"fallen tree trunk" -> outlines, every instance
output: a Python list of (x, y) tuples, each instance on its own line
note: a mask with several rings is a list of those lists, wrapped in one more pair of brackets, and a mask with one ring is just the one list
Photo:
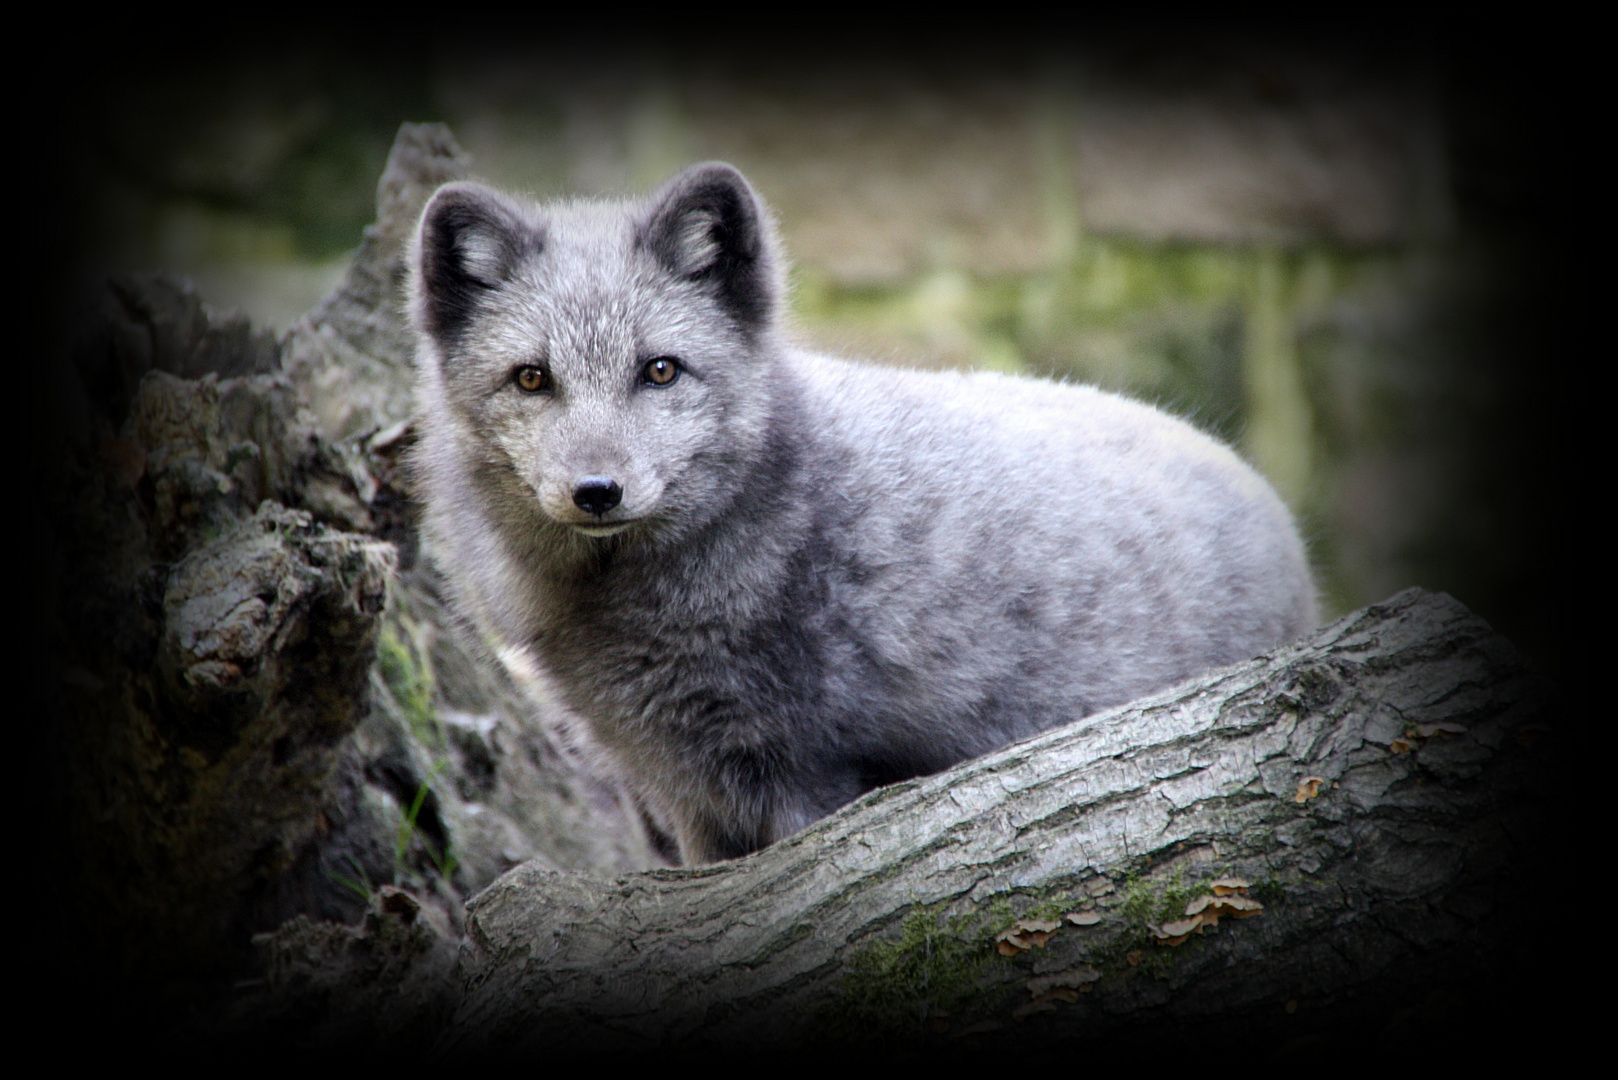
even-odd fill
[[(1449, 597), (1413, 590), (1344, 618), (1310, 639), (1157, 696), (1074, 723), (932, 777), (879, 790), (791, 839), (732, 864), (603, 878), (522, 866), (470, 902), (461, 1000), (442, 1046), (448, 1052), (627, 1052), (662, 1048), (808, 1043), (826, 1039), (1001, 1041), (1018, 1049), (1123, 1036), (1170, 1023), (1183, 1036), (1241, 1042), (1328, 1026), (1397, 1039), (1421, 1009), (1444, 1009), (1444, 988), (1479, 979), (1536, 939), (1518, 875), (1548, 836), (1547, 694), (1503, 638)], [(1238, 881), (1209, 902), (1216, 878)]]

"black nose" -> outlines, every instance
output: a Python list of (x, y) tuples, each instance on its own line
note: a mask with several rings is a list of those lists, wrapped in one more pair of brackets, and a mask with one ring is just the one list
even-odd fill
[(580, 509), (597, 516), (603, 515), (614, 508), (621, 502), (622, 488), (617, 482), (608, 477), (600, 476), (588, 476), (577, 481), (573, 494), (573, 500)]

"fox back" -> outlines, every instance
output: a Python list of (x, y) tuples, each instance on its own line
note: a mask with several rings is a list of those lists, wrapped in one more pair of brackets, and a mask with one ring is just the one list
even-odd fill
[(412, 315), (418, 335), (418, 447), (414, 463), (428, 528), (462, 612), (499, 638), (528, 652), (623, 767), (688, 864), (738, 856), (789, 834), (876, 786), (923, 774), (1243, 658), (1304, 633), (1315, 624), (1314, 592), (1296, 527), (1273, 490), (1224, 445), (1154, 408), (1091, 388), (989, 374), (929, 373), (863, 366), (795, 349), (779, 330), (783, 269), (769, 216), (743, 176), (727, 165), (694, 166), (644, 202), (531, 205), (470, 183), (441, 187), (422, 214), (412, 265)]

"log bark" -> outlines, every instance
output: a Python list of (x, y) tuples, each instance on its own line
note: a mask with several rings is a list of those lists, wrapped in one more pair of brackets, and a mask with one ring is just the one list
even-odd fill
[[(1467, 1009), (1464, 988), (1541, 941), (1523, 873), (1552, 834), (1546, 691), (1504, 639), (1450, 597), (1413, 590), (1344, 618), (1310, 639), (1145, 700), (1073, 723), (934, 776), (879, 790), (796, 836), (740, 861), (709, 867), (596, 877), (523, 866), (470, 902), (463, 996), (442, 1044), (445, 1051), (625, 1053), (640, 1050), (877, 1040), (882, 1047), (989, 1043), (1019, 1050), (1132, 1039), (1148, 1028), (1221, 1044), (1325, 1031), (1398, 1041), (1422, 1024), (1422, 1010)], [(1260, 914), (1201, 927), (1174, 945), (1161, 939), (1217, 878), (1242, 877)], [(1058, 923), (1040, 948), (1017, 918)]]

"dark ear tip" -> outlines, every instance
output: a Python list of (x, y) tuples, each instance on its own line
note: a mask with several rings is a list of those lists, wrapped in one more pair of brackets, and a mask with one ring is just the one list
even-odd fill
[(730, 163), (718, 160), (711, 160), (689, 166), (681, 175), (695, 180), (729, 182), (741, 187), (751, 187), (739, 169)]
[(692, 165), (678, 174), (665, 185), (659, 202), (671, 196), (682, 196), (687, 198), (705, 193), (727, 193), (756, 204), (758, 200), (754, 190), (739, 169), (729, 163), (721, 161), (709, 161)]
[(428, 199), (423, 209), (421, 220), (423, 224), (440, 222), (448, 215), (455, 214), (457, 210), (487, 207), (497, 203), (499, 196), (490, 189), (473, 181), (454, 181), (439, 186)]

